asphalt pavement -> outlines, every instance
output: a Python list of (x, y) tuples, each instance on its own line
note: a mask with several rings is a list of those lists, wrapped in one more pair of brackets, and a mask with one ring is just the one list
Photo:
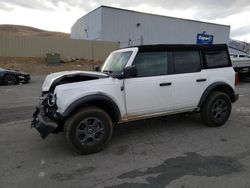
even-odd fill
[(0, 188), (18, 188), (22, 187), (29, 188), (59, 187), (80, 188), (90, 187), (129, 188), (159, 188), (163, 187), (172, 188), (209, 188), (213, 187), (240, 188), (246, 188), (250, 187), (250, 91), (250, 83), (242, 83), (236, 88), (240, 95), (240, 100), (233, 104), (232, 114), (229, 120), (224, 126), (217, 128), (210, 128), (203, 125), (198, 114), (186, 114), (152, 119), (123, 124), (115, 128), (113, 137), (107, 148), (99, 153), (83, 156), (78, 155), (67, 148), (62, 134), (50, 135), (44, 141), (35, 130), (30, 128), (31, 117), (39, 97), (44, 76), (34, 76), (29, 84), (10, 86), (0, 86)]

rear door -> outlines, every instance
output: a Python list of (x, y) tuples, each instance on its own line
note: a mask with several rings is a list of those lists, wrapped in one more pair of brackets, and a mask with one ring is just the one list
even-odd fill
[(208, 84), (208, 78), (206, 70), (202, 70), (202, 58), (200, 50), (190, 50), (188, 51), (180, 51), (172, 52), (172, 60), (174, 68), (174, 74), (172, 79), (173, 85), (173, 94), (175, 106), (175, 111), (183, 111), (197, 107), (200, 99)]

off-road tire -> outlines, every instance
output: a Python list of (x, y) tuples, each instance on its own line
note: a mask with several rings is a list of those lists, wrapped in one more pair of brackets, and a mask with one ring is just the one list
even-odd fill
[(215, 91), (210, 94), (207, 99), (203, 106), (201, 108), (200, 115), (201, 113), (201, 118), (205, 125), (212, 127), (218, 127), (224, 125), (225, 123), (228, 119), (230, 115), (231, 111), (231, 102), (229, 96), (225, 93), (217, 91)]
[[(72, 149), (77, 153), (83, 155), (94, 153), (95, 153), (101, 150), (107, 145), (110, 140), (112, 136), (113, 130), (113, 125), (111, 119), (107, 113), (103, 110), (97, 107), (93, 106), (87, 106), (83, 108), (79, 110), (78, 110), (73, 114), (65, 121), (64, 128), (64, 134), (67, 142), (71, 149)], [(93, 145), (87, 145), (87, 140), (86, 143), (81, 143), (84, 139), (88, 137), (89, 135), (86, 136), (87, 132), (90, 130), (86, 131), (86, 129), (87, 129), (85, 124), (89, 124), (88, 122), (92, 120), (93, 121), (98, 121), (97, 126), (102, 125), (104, 131), (100, 140), (95, 142)], [(85, 127), (82, 131), (79, 127), (83, 125)], [(81, 135), (77, 132), (84, 131), (85, 132)], [(91, 139), (95, 140), (92, 135), (92, 137), (89, 137), (89, 138), (91, 142)], [(83, 138), (81, 141), (79, 140)]]

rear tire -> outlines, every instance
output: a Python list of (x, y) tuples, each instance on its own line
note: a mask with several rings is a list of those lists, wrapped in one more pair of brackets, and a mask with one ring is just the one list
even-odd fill
[(4, 81), (3, 79), (5, 85), (15, 85), (17, 82), (17, 80), (15, 76), (10, 74), (8, 74), (4, 77)]
[(225, 123), (228, 119), (230, 115), (231, 111), (231, 102), (229, 96), (223, 92), (215, 91), (216, 92), (212, 92), (203, 106), (202, 105), (201, 112), (201, 118), (205, 125), (212, 127), (218, 127), (224, 125)]
[(65, 137), (69, 146), (77, 153), (82, 155), (94, 153), (99, 151), (103, 149), (107, 145), (110, 140), (112, 136), (113, 131), (113, 127), (112, 122), (108, 114), (100, 108), (92, 106), (88, 106), (77, 111), (66, 120), (64, 127), (64, 131)]

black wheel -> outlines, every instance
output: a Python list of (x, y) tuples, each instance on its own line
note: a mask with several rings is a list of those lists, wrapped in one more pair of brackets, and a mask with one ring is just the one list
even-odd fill
[(8, 76), (7, 74), (4, 78), (4, 84), (7, 85), (15, 85), (17, 82), (17, 80), (15, 76), (13, 75), (8, 74)]
[(64, 133), (67, 141), (69, 145), (73, 150), (79, 154), (89, 154), (97, 152), (103, 149), (107, 144), (110, 140), (113, 132), (113, 127), (112, 122), (109, 116), (106, 112), (101, 109), (97, 107), (90, 107), (90, 106), (79, 110), (69, 117), (66, 121), (64, 127)]
[(204, 123), (209, 126), (214, 127), (222, 126), (228, 119), (230, 115), (231, 111), (231, 103), (230, 99), (228, 95), (222, 92), (214, 91), (216, 92), (211, 93), (211, 94), (207, 99), (207, 100), (201, 109), (201, 117)]

